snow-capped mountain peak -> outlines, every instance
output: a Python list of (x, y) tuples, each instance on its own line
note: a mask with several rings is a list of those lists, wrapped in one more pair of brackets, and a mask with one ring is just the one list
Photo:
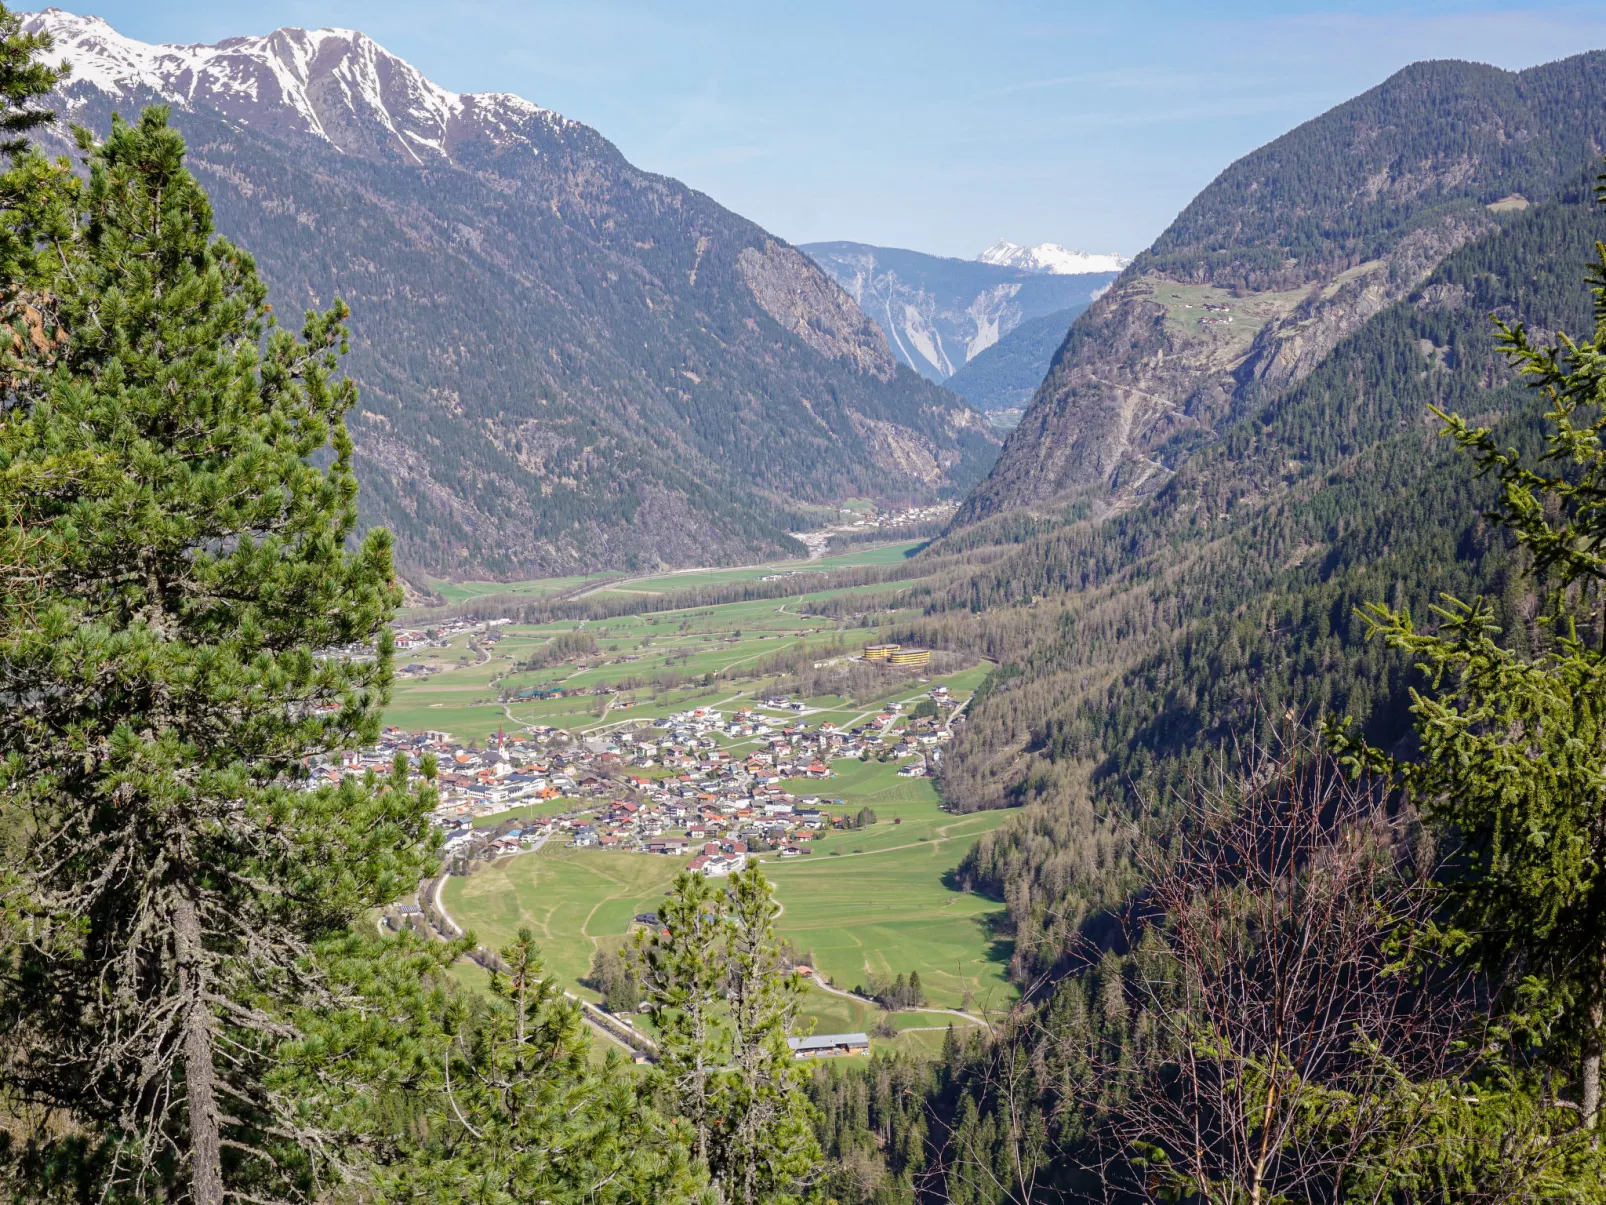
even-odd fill
[(453, 144), (474, 134), (517, 137), (517, 126), (533, 117), (552, 128), (569, 124), (557, 115), (507, 93), (458, 94), (434, 84), (414, 67), (355, 30), (282, 28), (267, 35), (229, 38), (214, 45), (148, 44), (122, 35), (101, 19), (52, 8), (24, 18), (24, 29), (49, 33), (56, 44), (49, 58), (66, 58), (74, 71), (63, 91), (70, 106), (83, 104), (90, 89), (123, 103), (159, 99), (180, 108), (205, 106), (232, 120), (270, 132), (307, 134), (351, 153), (398, 155), (421, 164), (451, 158)]
[(1066, 275), (1113, 272), (1119, 272), (1131, 261), (1116, 253), (1094, 254), (1070, 249), (1055, 243), (1043, 243), (1028, 248), (1001, 239), (976, 256), (979, 262), (1045, 274)]

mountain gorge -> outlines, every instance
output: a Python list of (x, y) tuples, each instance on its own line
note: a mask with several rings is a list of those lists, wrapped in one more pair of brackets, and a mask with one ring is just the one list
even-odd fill
[(960, 525), (1023, 506), (1039, 510), (1070, 500), (1117, 510), (1160, 488), (1189, 455), (1308, 377), (1348, 334), (1419, 287), (1450, 253), (1492, 232), (1532, 203), (1556, 196), (1606, 144), (1606, 55), (1596, 52), (1518, 72), (1462, 62), (1421, 62), (1237, 161), (1200, 194), (1074, 326), (993, 472), (960, 510)]
[(987, 413), (997, 423), (1010, 411), (1017, 417), (1034, 395), (1075, 318), (1089, 307), (1086, 302), (1024, 322), (973, 358), (944, 382), (944, 386)]
[(807, 243), (802, 247), (883, 329), (897, 358), (931, 380), (941, 383), (1026, 321), (1090, 301), (1115, 278), (1119, 256), (1084, 256), (1047, 243), (1042, 248), (1023, 248), (1001, 242), (982, 254), (993, 259), (963, 260), (850, 242)]
[(636, 169), (596, 131), (511, 95), (460, 95), (438, 87), (358, 32), (288, 30), (206, 46), (151, 46), (125, 38), (102, 21), (48, 9), (25, 24), (51, 34), (74, 70), (57, 101), (64, 116), (96, 131), (149, 103), (166, 104), (190, 148), (189, 164), (210, 191), (220, 231), (255, 254), (285, 315), (343, 297), (353, 309), (349, 371), (363, 386), (354, 422), (364, 522), (393, 529), (401, 562), (415, 575), (535, 576), (622, 567), (746, 560), (800, 549), (788, 532), (810, 524), (803, 508), (859, 495), (890, 503), (925, 502), (962, 492), (985, 473), (998, 447), (980, 414), (899, 364), (880, 329), (804, 254), (680, 182)]

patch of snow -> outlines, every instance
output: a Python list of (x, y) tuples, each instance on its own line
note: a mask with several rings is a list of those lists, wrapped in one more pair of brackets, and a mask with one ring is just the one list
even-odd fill
[(339, 147), (332, 130), (351, 130), (353, 117), (379, 127), (396, 147), (418, 163), (449, 157), (455, 127), (467, 121), (527, 144), (517, 128), (533, 118), (556, 130), (573, 124), (523, 98), (505, 93), (463, 94), (447, 91), (358, 31), (339, 28), (311, 30), (289, 27), (261, 36), (233, 37), (213, 45), (147, 44), (122, 35), (102, 19), (52, 8), (23, 17), (24, 30), (48, 33), (55, 43), (52, 59), (67, 58), (74, 71), (64, 90), (69, 107), (81, 107), (90, 88), (122, 102), (146, 93), (179, 107), (210, 106), (243, 125), (253, 118), (306, 133)]
[(1037, 273), (1070, 275), (1122, 271), (1131, 260), (1116, 253), (1092, 254), (1053, 243), (1046, 243), (1025, 247), (1001, 239), (976, 256), (979, 262), (1021, 269)]

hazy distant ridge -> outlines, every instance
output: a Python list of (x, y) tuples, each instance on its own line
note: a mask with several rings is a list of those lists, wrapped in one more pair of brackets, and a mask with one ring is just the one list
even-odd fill
[(1053, 269), (941, 257), (908, 250), (848, 242), (809, 243), (801, 247), (885, 330), (895, 356), (930, 379), (942, 382), (1025, 321), (1087, 302), (1114, 279), (1116, 269), (1066, 274)]

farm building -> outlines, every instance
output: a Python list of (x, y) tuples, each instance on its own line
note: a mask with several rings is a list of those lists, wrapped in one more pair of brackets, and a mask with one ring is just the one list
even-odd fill
[(788, 1038), (788, 1043), (793, 1052), (795, 1058), (837, 1057), (847, 1055), (868, 1054), (870, 1046), (868, 1035), (863, 1033), (847, 1033)]

